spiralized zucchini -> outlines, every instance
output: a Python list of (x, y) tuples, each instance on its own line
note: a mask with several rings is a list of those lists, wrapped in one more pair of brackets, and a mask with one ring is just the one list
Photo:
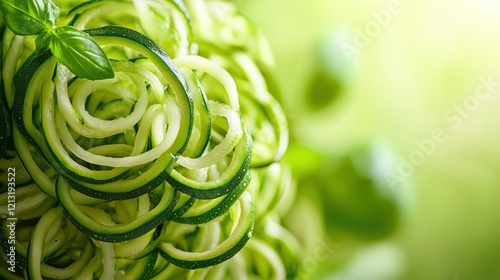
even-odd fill
[[(50, 51), (36, 52), (34, 38), (17, 36), (7, 29), (3, 30), (1, 45), (2, 109), (0, 142), (2, 178), (15, 169), (15, 216), (8, 206), (9, 185), (2, 179), (0, 190), (1, 243), (5, 260), (11, 244), (15, 244), (16, 273), (8, 272), (3, 258), (0, 267), (2, 277), (13, 279), (292, 279), (298, 274), (300, 247), (295, 239), (280, 223), (280, 215), (286, 211), (293, 197), (295, 185), (288, 169), (279, 162), (287, 147), (288, 131), (285, 114), (269, 87), (267, 71), (273, 62), (267, 43), (259, 30), (240, 14), (232, 2), (219, 0), (125, 0), (63, 1), (54, 1), (62, 9), (58, 25), (72, 25), (93, 37), (109, 58), (115, 74), (114, 78), (94, 81), (79, 78), (55, 58)], [(9, 218), (17, 218), (14, 242), (10, 241)]]

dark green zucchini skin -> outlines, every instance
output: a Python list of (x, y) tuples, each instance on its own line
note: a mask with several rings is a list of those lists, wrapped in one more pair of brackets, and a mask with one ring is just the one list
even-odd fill
[(171, 217), (171, 221), (172, 220), (179, 223), (192, 224), (203, 224), (209, 222), (227, 212), (229, 209), (237, 200), (246, 189), (251, 179), (250, 171), (246, 173), (244, 179), (240, 182), (238, 186), (230, 192), (215, 206), (207, 211), (195, 216), (188, 216), (176, 215)]
[[(179, 192), (172, 189), (168, 190), (164, 190), (164, 192), (173, 191), (174, 193), (171, 199), (157, 215), (145, 218), (146, 214), (140, 217), (142, 221), (140, 226), (134, 228), (131, 226), (129, 230), (119, 232), (110, 227), (107, 232), (98, 231), (92, 228), (92, 225), (88, 225), (77, 218), (80, 214), (72, 212), (76, 203), (70, 199), (72, 199), (69, 193), (71, 187), (63, 176), (58, 176), (56, 183), (56, 192), (64, 213), (67, 218), (75, 227), (88, 236), (99, 241), (110, 242), (121, 242), (131, 240), (145, 234), (150, 231), (160, 226), (164, 222), (166, 221), (171, 214), (179, 198)], [(164, 184), (168, 186), (168, 182)]]
[(9, 139), (8, 126), (7, 122), (10, 121), (10, 117), (8, 120), (6, 117), (4, 110), (3, 102), (0, 102), (0, 159), (2, 158), (7, 148)]
[[(236, 238), (229, 245), (224, 242), (221, 243), (217, 246), (222, 246), (227, 247), (223, 252), (219, 252), (207, 255), (203, 257), (199, 256), (192, 259), (181, 259), (169, 254), (169, 249), (166, 249), (160, 245), (160, 252), (161, 256), (173, 264), (186, 269), (198, 269), (217, 265), (231, 258), (243, 248), (253, 235), (255, 223), (254, 216), (254, 205), (251, 196), (248, 192), (244, 192), (239, 198), (241, 209), (243, 209), (241, 215), (237, 228), (241, 226), (241, 230), (236, 229), (235, 232), (238, 231), (238, 234), (233, 232), (234, 236), (228, 238)], [(204, 254), (202, 253), (194, 253), (197, 254)]]
[(235, 168), (234, 173), (229, 176), (229, 180), (218, 185), (214, 185), (212, 188), (206, 189), (197, 188), (196, 182), (192, 182), (188, 180), (185, 180), (181, 174), (173, 172), (167, 179), (167, 180), (173, 187), (190, 196), (199, 199), (214, 199), (228, 194), (232, 191), (238, 188), (238, 187), (245, 179), (249, 170), (252, 158), (252, 145), (253, 145), (251, 137), (245, 129), (244, 135), (240, 142), (242, 142), (235, 147), (235, 153), (238, 153), (238, 157), (231, 160), (237, 161), (237, 168)]

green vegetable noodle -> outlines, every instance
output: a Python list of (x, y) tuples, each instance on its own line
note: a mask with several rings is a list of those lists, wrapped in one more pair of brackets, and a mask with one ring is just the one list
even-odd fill
[(280, 161), (288, 145), (288, 129), (285, 115), (270, 81), (273, 61), (270, 50), (261, 32), (228, 0), (96, 0), (90, 1), (0, 0), (1, 24), (0, 188), (1, 246), (0, 279), (295, 279), (300, 269), (300, 247), (294, 237), (279, 221), (290, 205), (295, 187), (289, 169)]

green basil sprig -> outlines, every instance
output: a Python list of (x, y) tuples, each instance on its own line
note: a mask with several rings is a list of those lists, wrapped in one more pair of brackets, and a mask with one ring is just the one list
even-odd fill
[(114, 77), (113, 69), (109, 60), (104, 52), (90, 35), (71, 26), (54, 27), (59, 17), (60, 11), (58, 7), (50, 0), (0, 0), (0, 11), (2, 14), (4, 23), (14, 34), (22, 36), (37, 35), (36, 42), (37, 52), (41, 52), (50, 49), (55, 57), (77, 76), (91, 80), (107, 79)]

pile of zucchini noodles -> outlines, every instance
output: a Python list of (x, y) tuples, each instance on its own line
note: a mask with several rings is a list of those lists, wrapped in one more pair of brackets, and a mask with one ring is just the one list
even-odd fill
[[(34, 38), (16, 36), (3, 26), (1, 44), (2, 106), (0, 171), (1, 175), (0, 214), (2, 220), (0, 277), (8, 279), (291, 279), (298, 273), (300, 248), (296, 240), (280, 223), (280, 216), (287, 211), (294, 196), (294, 185), (289, 170), (279, 162), (289, 141), (285, 114), (273, 94), (274, 90), (268, 69), (273, 63), (267, 43), (258, 29), (239, 13), (233, 2), (218, 0), (104, 0), (96, 1), (60, 0), (54, 2), (62, 9), (58, 25), (72, 25), (89, 33), (103, 49), (111, 60), (115, 78), (93, 81), (76, 77), (48, 51), (36, 55)], [(8, 252), (15, 243), (16, 273), (8, 272)], [(14, 241), (11, 236), (8, 218), (16, 218)], [(9, 196), (15, 193), (15, 211), (8, 204)], [(16, 184), (8, 184), (7, 173), (12, 173)]]

